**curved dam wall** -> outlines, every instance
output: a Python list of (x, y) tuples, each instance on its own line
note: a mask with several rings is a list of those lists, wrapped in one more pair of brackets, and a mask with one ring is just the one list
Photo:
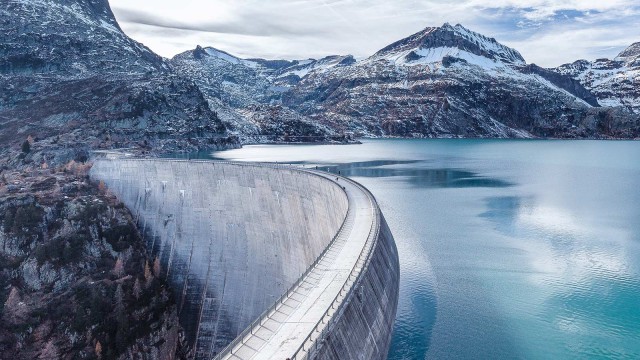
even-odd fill
[(308, 354), (308, 359), (337, 360), (383, 360), (387, 358), (398, 303), (400, 270), (397, 250), (394, 239), (382, 214), (380, 214), (380, 226), (376, 242), (370, 256), (368, 265), (358, 280), (352, 287), (352, 291), (329, 327), (327, 334), (318, 342), (318, 346), (312, 347)]
[(203, 161), (103, 159), (95, 161), (91, 172), (92, 178), (103, 181), (133, 213), (146, 237), (151, 252), (160, 259), (162, 274), (166, 276), (176, 295), (181, 321), (197, 359), (210, 359), (284, 293), (327, 247), (341, 226), (347, 213), (348, 201), (343, 189), (333, 182), (308, 172), (285, 168)]

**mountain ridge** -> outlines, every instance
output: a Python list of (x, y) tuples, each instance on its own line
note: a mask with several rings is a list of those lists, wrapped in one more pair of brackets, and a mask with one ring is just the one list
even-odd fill
[(107, 0), (13, 0), (0, 10), (0, 83), (0, 144), (5, 147), (17, 147), (30, 136), (48, 143), (48, 154), (30, 154), (31, 161), (60, 163), (83, 157), (89, 149), (135, 146), (147, 147), (165, 151), (181, 147), (189, 149), (237, 146), (237, 141), (232, 138), (192, 81), (175, 74), (166, 60), (124, 34), (117, 23)]
[(493, 60), (499, 60), (502, 62), (520, 65), (527, 64), (518, 51), (503, 45), (495, 40), (469, 30), (460, 24), (452, 26), (448, 23), (446, 23), (440, 27), (428, 27), (410, 36), (395, 42), (383, 48), (374, 54), (373, 57), (381, 57), (390, 52), (411, 51), (407, 56), (414, 57), (421, 56), (415, 51), (421, 48), (456, 48), (460, 50), (467, 51), (475, 55), (486, 57)]
[(580, 82), (583, 86), (596, 96), (602, 105), (616, 107), (622, 107), (636, 114), (640, 114), (640, 42), (636, 42), (622, 51), (613, 60), (603, 58), (593, 61), (579, 60), (569, 64), (565, 64), (551, 70), (564, 75), (569, 76)]
[[(368, 57), (356, 61), (352, 56), (329, 56), (319, 60), (284, 60), (242, 59), (225, 52), (242, 71), (251, 72), (257, 81), (237, 78), (233, 81), (261, 85), (263, 90), (246, 87), (240, 96), (262, 103), (267, 99), (300, 114), (306, 119), (339, 133), (348, 132), (367, 136), (462, 137), (628, 137), (638, 133), (637, 116), (622, 107), (601, 107), (599, 100), (579, 79), (553, 69), (546, 69), (526, 62), (518, 51), (501, 44), (494, 39), (474, 32), (458, 24), (454, 26), (447, 23), (440, 27), (429, 27), (385, 47)], [(209, 66), (206, 71), (199, 73), (200, 82), (210, 74), (213, 78), (226, 74), (225, 69)], [(172, 64), (180, 69), (179, 55), (172, 59)], [(273, 68), (266, 68), (262, 64), (278, 64)], [(193, 72), (194, 63), (187, 67)]]

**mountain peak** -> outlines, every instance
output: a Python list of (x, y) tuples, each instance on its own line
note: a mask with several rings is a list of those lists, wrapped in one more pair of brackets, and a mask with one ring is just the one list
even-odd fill
[(130, 38), (121, 30), (107, 0), (66, 0), (62, 1), (30, 0), (28, 1), (3, 1), (0, 12), (2, 19), (0, 23), (0, 44), (12, 44), (2, 47), (0, 59), (0, 72), (19, 73), (78, 74), (115, 71), (119, 73), (145, 73), (151, 71), (163, 71), (167, 69), (164, 60), (146, 47)]
[(640, 57), (640, 42), (636, 42), (621, 52), (616, 58), (616, 60), (627, 61), (632, 61)]
[(240, 64), (244, 60), (225, 51), (209, 46), (205, 46), (197, 45), (195, 49), (186, 51), (182, 53), (175, 55), (173, 59), (194, 59), (202, 61), (217, 61), (221, 60), (228, 63), (233, 64)]
[(523, 65), (526, 63), (518, 51), (513, 49), (499, 43), (494, 38), (490, 38), (470, 30), (459, 24), (453, 26), (448, 23), (444, 23), (441, 27), (428, 27), (408, 37), (398, 41), (378, 51), (374, 56), (385, 56), (393, 53), (408, 52), (418, 53), (425, 50), (440, 48), (455, 48), (475, 55), (484, 57), (492, 60), (515, 65)]

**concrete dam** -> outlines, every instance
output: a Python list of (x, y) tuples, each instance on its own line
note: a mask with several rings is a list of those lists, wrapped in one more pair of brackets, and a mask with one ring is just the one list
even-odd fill
[(180, 320), (195, 359), (386, 359), (398, 301), (399, 271), (398, 256), (393, 237), (373, 196), (362, 186), (348, 179), (310, 169), (264, 164), (174, 160), (120, 158), (96, 160), (91, 171), (91, 178), (102, 181), (130, 209), (146, 239), (151, 254), (159, 259), (162, 273), (170, 284), (178, 304)]

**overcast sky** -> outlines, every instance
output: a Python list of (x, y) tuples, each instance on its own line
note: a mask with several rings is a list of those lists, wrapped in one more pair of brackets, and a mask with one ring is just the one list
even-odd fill
[(351, 54), (359, 58), (368, 56), (388, 44), (430, 26), (439, 26), (446, 22), (453, 24), (460, 23), (470, 29), (491, 37), (520, 51), (528, 62), (550, 67), (580, 59), (611, 58), (632, 43), (640, 41), (640, 0), (463, 0), (455, 1), (433, 0), (132, 0), (109, 0), (122, 29), (131, 37), (143, 43), (161, 55), (169, 57), (198, 45), (215, 47), (241, 57), (300, 59), (335, 54)]

